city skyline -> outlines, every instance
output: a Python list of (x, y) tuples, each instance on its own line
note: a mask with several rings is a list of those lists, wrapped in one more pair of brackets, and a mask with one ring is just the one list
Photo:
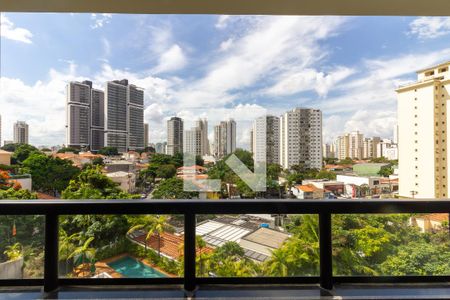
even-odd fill
[[(151, 144), (166, 141), (164, 125), (169, 117), (176, 115), (186, 120), (194, 120), (193, 116), (207, 117), (211, 125), (232, 117), (238, 122), (237, 147), (249, 149), (249, 137), (252, 120), (270, 110), (270, 114), (278, 116), (292, 107), (313, 107), (323, 111), (324, 142), (329, 142), (342, 132), (359, 130), (370, 136), (392, 137), (392, 128), (396, 122), (396, 104), (395, 87), (414, 80), (414, 70), (447, 60), (450, 55), (448, 29), (444, 18), (378, 17), (313, 17), (201, 16), (159, 16), (91, 14), (2, 14), (2, 72), (0, 97), (3, 119), (3, 128), (10, 128), (17, 119), (26, 120), (34, 130), (29, 142), (36, 145), (63, 144), (65, 139), (64, 126), (64, 86), (68, 81), (89, 79), (98, 84), (118, 78), (126, 78), (145, 89), (145, 122), (149, 123)], [(87, 53), (79, 42), (82, 36), (92, 43), (92, 49)], [(12, 140), (12, 133), (4, 129), (3, 140)], [(127, 36), (122, 41), (111, 38), (119, 33)], [(62, 19), (65, 27), (51, 26)], [(45, 42), (54, 45), (52, 49), (45, 47)], [(68, 36), (64, 43), (59, 40), (61, 36)], [(209, 126), (210, 140), (213, 129)], [(207, 37), (199, 41), (198, 36)]]

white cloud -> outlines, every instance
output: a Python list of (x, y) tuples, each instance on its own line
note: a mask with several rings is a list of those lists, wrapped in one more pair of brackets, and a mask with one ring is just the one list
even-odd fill
[(106, 13), (98, 14), (94, 13), (92, 14), (91, 15), (91, 19), (93, 22), (90, 27), (93, 29), (101, 28), (107, 24), (109, 24), (112, 18), (112, 14)]
[(410, 29), (409, 34), (416, 35), (420, 39), (433, 39), (450, 33), (450, 17), (419, 17), (410, 23)]
[(350, 68), (340, 66), (327, 73), (317, 71), (317, 70), (308, 68), (299, 70), (293, 70), (293, 72), (287, 72), (281, 76), (280, 80), (274, 85), (266, 90), (267, 95), (279, 96), (290, 95), (304, 91), (315, 90), (320, 97), (326, 97), (329, 90), (342, 80), (355, 73), (355, 70)]
[(229, 47), (231, 47), (233, 43), (233, 39), (231, 38), (230, 38), (226, 40), (221, 43), (219, 48), (221, 52), (222, 51), (225, 51), (229, 49), (231, 48)]
[(13, 22), (9, 20), (9, 19), (4, 13), (0, 14), (0, 31), (1, 37), (12, 40), (29, 44), (33, 43), (31, 39), (34, 35), (27, 29), (19, 27), (16, 27)]
[(186, 104), (192, 106), (215, 106), (218, 102), (226, 104), (238, 99), (238, 91), (248, 88), (262, 80), (282, 77), (295, 66), (299, 69), (310, 67), (325, 57), (327, 52), (318, 42), (337, 33), (341, 25), (345, 22), (345, 18), (337, 17), (297, 17), (283, 16), (281, 17), (250, 17), (247, 26), (239, 38), (233, 38), (233, 46), (225, 52), (220, 55), (208, 65), (205, 76), (194, 82), (190, 82), (188, 86), (181, 90), (177, 98), (182, 100)]
[(340, 94), (320, 101), (315, 105), (326, 114), (324, 118), (324, 140), (328, 142), (345, 132), (356, 130), (360, 130), (367, 136), (373, 136), (390, 137), (396, 122), (397, 104), (395, 89), (402, 85), (417, 80), (415, 71), (442, 62), (443, 58), (450, 56), (450, 48), (431, 52), (412, 54), (401, 54), (388, 58), (367, 59), (363, 61), (353, 79), (338, 84), (333, 88)]
[(183, 68), (187, 64), (187, 60), (184, 53), (182, 49), (178, 44), (175, 44), (163, 53), (161, 55), (159, 59), (158, 65), (153, 69), (153, 73), (158, 74), (156, 73), (161, 73), (175, 71)]
[(215, 27), (219, 29), (223, 29), (226, 28), (228, 22), (230, 18), (230, 16), (228, 15), (220, 15), (217, 20)]

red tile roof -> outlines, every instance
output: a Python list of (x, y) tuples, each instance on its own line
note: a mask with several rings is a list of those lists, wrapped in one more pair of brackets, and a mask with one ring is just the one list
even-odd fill
[[(166, 232), (162, 232), (160, 239), (160, 249), (161, 253), (172, 258), (177, 259), (181, 257), (183, 253), (184, 236), (179, 236)], [(147, 246), (158, 252), (158, 236), (154, 233), (147, 242)], [(134, 240), (144, 245), (145, 243), (146, 234), (134, 238)], [(213, 249), (208, 247), (203, 247), (201, 253), (208, 253), (213, 251)], [(197, 254), (200, 254), (200, 252), (197, 248)]]

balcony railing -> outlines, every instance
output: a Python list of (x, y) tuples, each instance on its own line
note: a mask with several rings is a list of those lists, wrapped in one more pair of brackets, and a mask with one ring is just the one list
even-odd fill
[[(204, 284), (218, 284), (222, 285), (243, 284), (319, 284), (323, 290), (332, 290), (334, 284), (341, 283), (425, 283), (450, 282), (450, 275), (436, 276), (334, 276), (332, 266), (332, 230), (331, 215), (336, 214), (375, 214), (398, 213), (450, 213), (450, 200), (310, 200), (259, 200), (102, 200), (30, 200), (0, 201), (0, 215), (45, 215), (45, 258), (43, 279), (22, 279), (0, 280), (0, 287), (9, 286), (43, 286), (45, 292), (51, 292), (62, 286), (105, 285), (150, 285), (154, 284), (177, 285), (183, 284), (186, 291), (191, 293), (198, 286)], [(73, 215), (75, 214), (183, 214), (185, 218), (184, 229), (184, 278), (122, 278), (112, 279), (84, 278), (58, 278), (58, 221), (60, 215)], [(196, 276), (195, 258), (196, 254), (196, 215), (203, 214), (248, 214), (319, 214), (320, 276), (235, 278), (224, 277), (200, 278)]]

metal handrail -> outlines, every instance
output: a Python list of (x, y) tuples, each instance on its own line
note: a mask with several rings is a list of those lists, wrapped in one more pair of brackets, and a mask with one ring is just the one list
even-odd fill
[[(39, 285), (44, 285), (44, 291), (49, 292), (56, 290), (59, 286), (72, 285), (115, 285), (122, 284), (129, 285), (152, 284), (184, 284), (185, 291), (194, 291), (198, 284), (255, 284), (263, 282), (277, 284), (320, 284), (321, 288), (331, 290), (335, 282), (352, 283), (377, 283), (386, 282), (390, 283), (409, 282), (450, 282), (450, 276), (383, 276), (379, 277), (363, 276), (334, 276), (332, 266), (332, 233), (331, 214), (369, 214), (392, 213), (450, 213), (450, 199), (425, 199), (403, 200), (396, 199), (380, 200), (343, 200), (337, 199), (317, 200), (257, 199), (253, 200), (0, 200), (0, 215), (45, 215), (45, 252), (44, 279), (26, 279), (0, 280), (0, 286)], [(184, 214), (185, 218), (184, 229), (184, 278), (138, 278), (100, 279), (90, 278), (80, 279), (58, 278), (58, 220), (60, 215), (72, 215), (75, 214)], [(198, 278), (195, 273), (195, 259), (196, 253), (195, 244), (196, 214), (245, 214), (248, 213), (283, 214), (319, 214), (320, 276), (292, 277), (218, 278)]]

